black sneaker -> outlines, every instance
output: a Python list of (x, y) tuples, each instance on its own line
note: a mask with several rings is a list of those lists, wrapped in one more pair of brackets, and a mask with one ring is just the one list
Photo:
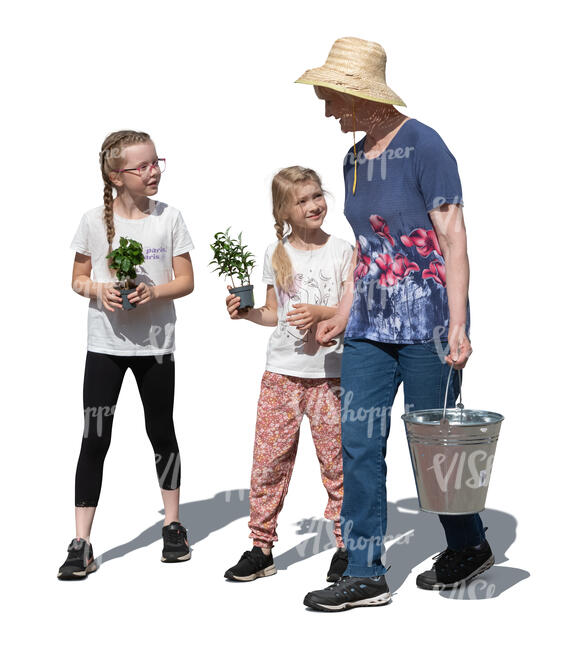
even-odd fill
[(391, 595), (384, 575), (369, 577), (357, 577), (343, 576), (336, 583), (321, 590), (311, 592), (306, 595), (303, 602), (308, 607), (322, 611), (339, 611), (362, 606), (378, 606), (385, 605), (391, 602)]
[(347, 548), (343, 547), (337, 549), (332, 558), (331, 561), (327, 576), (327, 581), (333, 583), (337, 582), (347, 568), (348, 560)]
[(164, 544), (162, 554), (161, 561), (169, 563), (184, 561), (189, 560), (191, 556), (190, 548), (187, 539), (187, 530), (179, 522), (175, 521), (162, 528), (162, 535)]
[(251, 551), (245, 551), (237, 564), (226, 571), (224, 577), (231, 580), (242, 581), (251, 581), (257, 578), (270, 576), (275, 574), (277, 570), (274, 564), (272, 552), (267, 556), (258, 546), (254, 546)]
[(88, 574), (93, 572), (98, 568), (93, 553), (92, 545), (82, 538), (74, 538), (67, 548), (68, 556), (65, 562), (59, 569), (57, 577), (62, 580), (71, 580), (84, 579)]
[(457, 551), (452, 550), (448, 548), (434, 557), (435, 562), (431, 570), (426, 571), (418, 575), (416, 583), (419, 588), (433, 590), (450, 589), (465, 584), (473, 578), (491, 567), (494, 563), (494, 557), (488, 543), (485, 539), (480, 545)]

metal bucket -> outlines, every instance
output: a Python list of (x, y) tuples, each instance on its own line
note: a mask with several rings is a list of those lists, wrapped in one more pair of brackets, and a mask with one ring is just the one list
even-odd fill
[(444, 408), (409, 412), (402, 415), (405, 425), (419, 501), (421, 510), (439, 514), (469, 514), (479, 512), (484, 509), (496, 447), (503, 415), (489, 411), (464, 409), (462, 403), (451, 409), (446, 408), (451, 369), (447, 383)]

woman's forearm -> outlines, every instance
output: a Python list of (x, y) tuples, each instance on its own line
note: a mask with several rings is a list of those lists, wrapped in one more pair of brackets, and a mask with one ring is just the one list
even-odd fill
[(446, 284), (449, 308), (450, 322), (455, 326), (462, 326), (466, 324), (467, 304), (469, 281), (469, 262), (466, 250), (456, 250), (450, 245), (445, 261), (446, 273)]
[(339, 306), (331, 306), (317, 305), (317, 316), (316, 321), (319, 322), (329, 319), (336, 315)]

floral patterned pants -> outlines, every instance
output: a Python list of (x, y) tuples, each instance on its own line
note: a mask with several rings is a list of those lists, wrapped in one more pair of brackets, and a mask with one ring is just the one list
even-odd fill
[(277, 540), (276, 529), (277, 518), (282, 508), (293, 469), (298, 445), (300, 426), (304, 413), (308, 416), (321, 471), (322, 481), (329, 497), (324, 516), (334, 522), (334, 530), (337, 546), (343, 547), (340, 526), (340, 518), (343, 495), (343, 483), (339, 378), (304, 378), (285, 375), (266, 370), (261, 381), (261, 390), (257, 410), (257, 416), (250, 495), (250, 517), (249, 526), (254, 545), (262, 547), (272, 547)]

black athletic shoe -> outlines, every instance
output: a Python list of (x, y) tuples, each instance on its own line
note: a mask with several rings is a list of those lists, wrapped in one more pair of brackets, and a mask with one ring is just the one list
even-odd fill
[(419, 588), (431, 590), (449, 589), (465, 584), (473, 578), (491, 567), (494, 563), (494, 557), (488, 543), (485, 539), (480, 545), (457, 551), (452, 550), (448, 548), (434, 557), (435, 562), (431, 570), (426, 571), (417, 576), (416, 584)]
[(306, 595), (303, 602), (308, 607), (322, 611), (339, 611), (362, 606), (378, 606), (385, 605), (391, 602), (391, 595), (384, 575), (371, 577), (357, 577), (343, 576), (336, 583), (321, 590), (311, 592)]
[(82, 538), (74, 538), (69, 545), (67, 549), (68, 553), (67, 559), (59, 569), (57, 577), (62, 580), (73, 580), (84, 579), (88, 574), (93, 572), (98, 568), (93, 553), (92, 545)]
[(189, 560), (191, 556), (190, 548), (187, 539), (187, 530), (179, 522), (175, 521), (170, 524), (162, 528), (162, 535), (164, 544), (163, 548), (161, 561), (169, 563), (184, 561)]
[(348, 558), (347, 549), (344, 547), (337, 549), (332, 558), (331, 561), (327, 576), (327, 581), (333, 583), (337, 582), (347, 568)]
[(257, 578), (270, 576), (275, 574), (277, 570), (274, 564), (272, 552), (267, 556), (258, 546), (254, 546), (251, 551), (245, 551), (237, 564), (226, 571), (224, 577), (231, 580), (242, 581), (251, 581)]

